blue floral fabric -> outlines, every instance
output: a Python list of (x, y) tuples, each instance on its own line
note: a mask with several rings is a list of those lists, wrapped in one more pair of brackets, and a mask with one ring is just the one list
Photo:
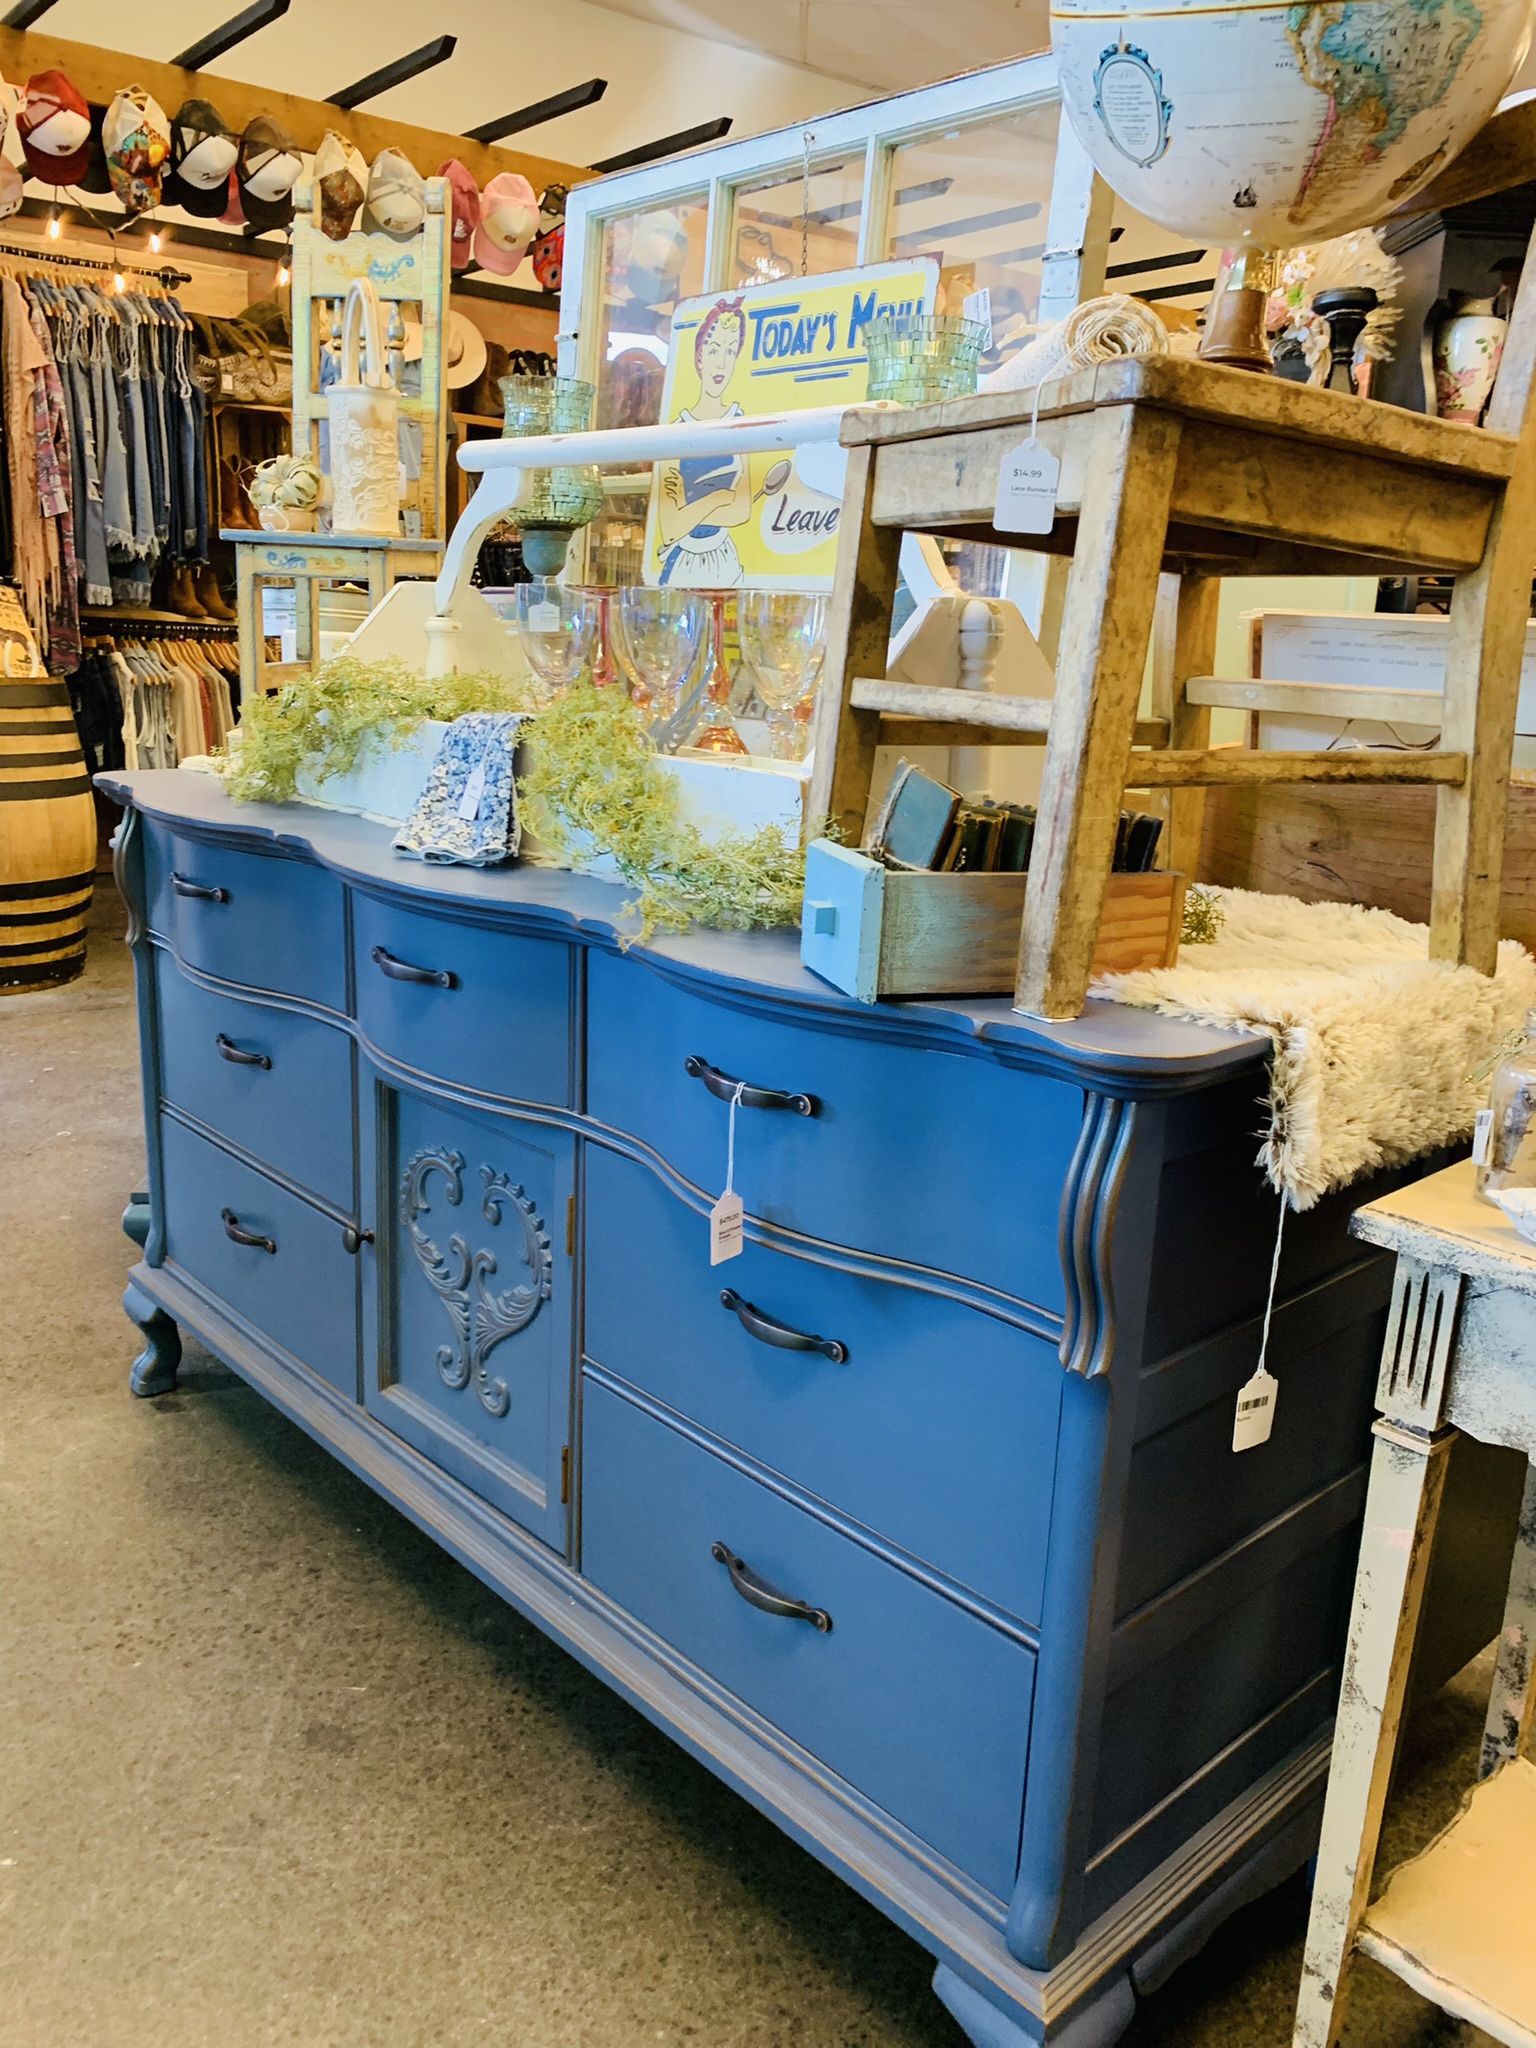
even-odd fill
[(405, 854), (431, 862), (488, 865), (514, 858), (520, 839), (513, 768), (520, 715), (509, 713), (471, 713), (454, 720), (444, 735), (425, 788), (413, 814), (396, 835), (393, 846)]

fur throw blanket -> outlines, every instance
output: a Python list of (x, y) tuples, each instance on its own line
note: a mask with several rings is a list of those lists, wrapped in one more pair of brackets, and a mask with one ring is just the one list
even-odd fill
[(1517, 942), (1501, 942), (1496, 977), (1428, 960), (1428, 929), (1380, 909), (1224, 889), (1211, 891), (1225, 917), (1212, 942), (1184, 947), (1174, 967), (1100, 977), (1091, 993), (1211, 1025), (1252, 1029), (1271, 1038), (1270, 1125), (1258, 1155), (1272, 1185), (1299, 1211), (1358, 1177), (1468, 1138), (1476, 1111), (1487, 1102), (1488, 1082), (1472, 1075), (1536, 1002), (1536, 963)]

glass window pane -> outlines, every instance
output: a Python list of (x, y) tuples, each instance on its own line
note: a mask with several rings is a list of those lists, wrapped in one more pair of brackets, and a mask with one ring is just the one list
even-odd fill
[(677, 301), (702, 291), (708, 201), (704, 193), (660, 207), (649, 207), (609, 218), (602, 224), (600, 330), (593, 423), (600, 428), (651, 424), (659, 420), (670, 320)]
[(793, 276), (831, 272), (854, 267), (857, 257), (863, 200), (864, 154), (862, 149), (844, 158), (813, 164), (808, 182), (800, 166), (778, 171), (735, 188), (729, 258), (733, 288), (776, 282)]
[(940, 266), (939, 311), (958, 315), (968, 294), (989, 288), (995, 351), (1011, 352), (1019, 328), (1036, 320), (1060, 112), (1057, 102), (1022, 107), (972, 124), (952, 126), (897, 145), (892, 152), (884, 254), (890, 258), (932, 257)]

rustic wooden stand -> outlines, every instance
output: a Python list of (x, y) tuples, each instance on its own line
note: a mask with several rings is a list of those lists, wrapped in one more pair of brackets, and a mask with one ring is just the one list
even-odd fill
[[(1083, 1006), (1125, 788), (1172, 790), (1169, 867), (1193, 869), (1204, 786), (1248, 782), (1426, 783), (1437, 789), (1431, 953), (1491, 973), (1495, 961), (1504, 807), (1536, 539), (1536, 263), (1527, 265), (1485, 431), (1469, 430), (1376, 403), (1184, 359), (1118, 362), (1045, 386), (1036, 437), (1062, 465), (1052, 531), (1025, 539), (992, 526), (1000, 462), (1029, 437), (1033, 395), (1001, 392), (898, 412), (850, 414), (841, 435), (850, 452), (809, 811), (859, 843), (877, 745), (1040, 744), (1047, 752), (1019, 954), (1016, 1007), (1049, 1018), (1073, 1018)], [(1285, 753), (1209, 748), (1218, 581), (1221, 576), (1400, 573), (1412, 567), (1457, 575), (1441, 747), (1425, 753)], [(883, 680), (901, 537), (908, 530), (950, 534), (1071, 557), (1052, 700), (1009, 699)], [(1170, 684), (1150, 721), (1138, 713), (1161, 588)]]

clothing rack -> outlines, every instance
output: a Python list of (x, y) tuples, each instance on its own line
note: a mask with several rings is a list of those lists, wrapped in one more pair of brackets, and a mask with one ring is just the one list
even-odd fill
[(93, 638), (122, 637), (173, 639), (237, 639), (237, 621), (170, 619), (130, 615), (86, 607), (81, 610), (82, 635)]
[(110, 274), (120, 274), (154, 278), (167, 292), (192, 281), (191, 275), (168, 264), (155, 268), (116, 260), (82, 257), (66, 253), (41, 250), (32, 245), (0, 242), (0, 256), (19, 258), (27, 262), (50, 265), (75, 267)]

